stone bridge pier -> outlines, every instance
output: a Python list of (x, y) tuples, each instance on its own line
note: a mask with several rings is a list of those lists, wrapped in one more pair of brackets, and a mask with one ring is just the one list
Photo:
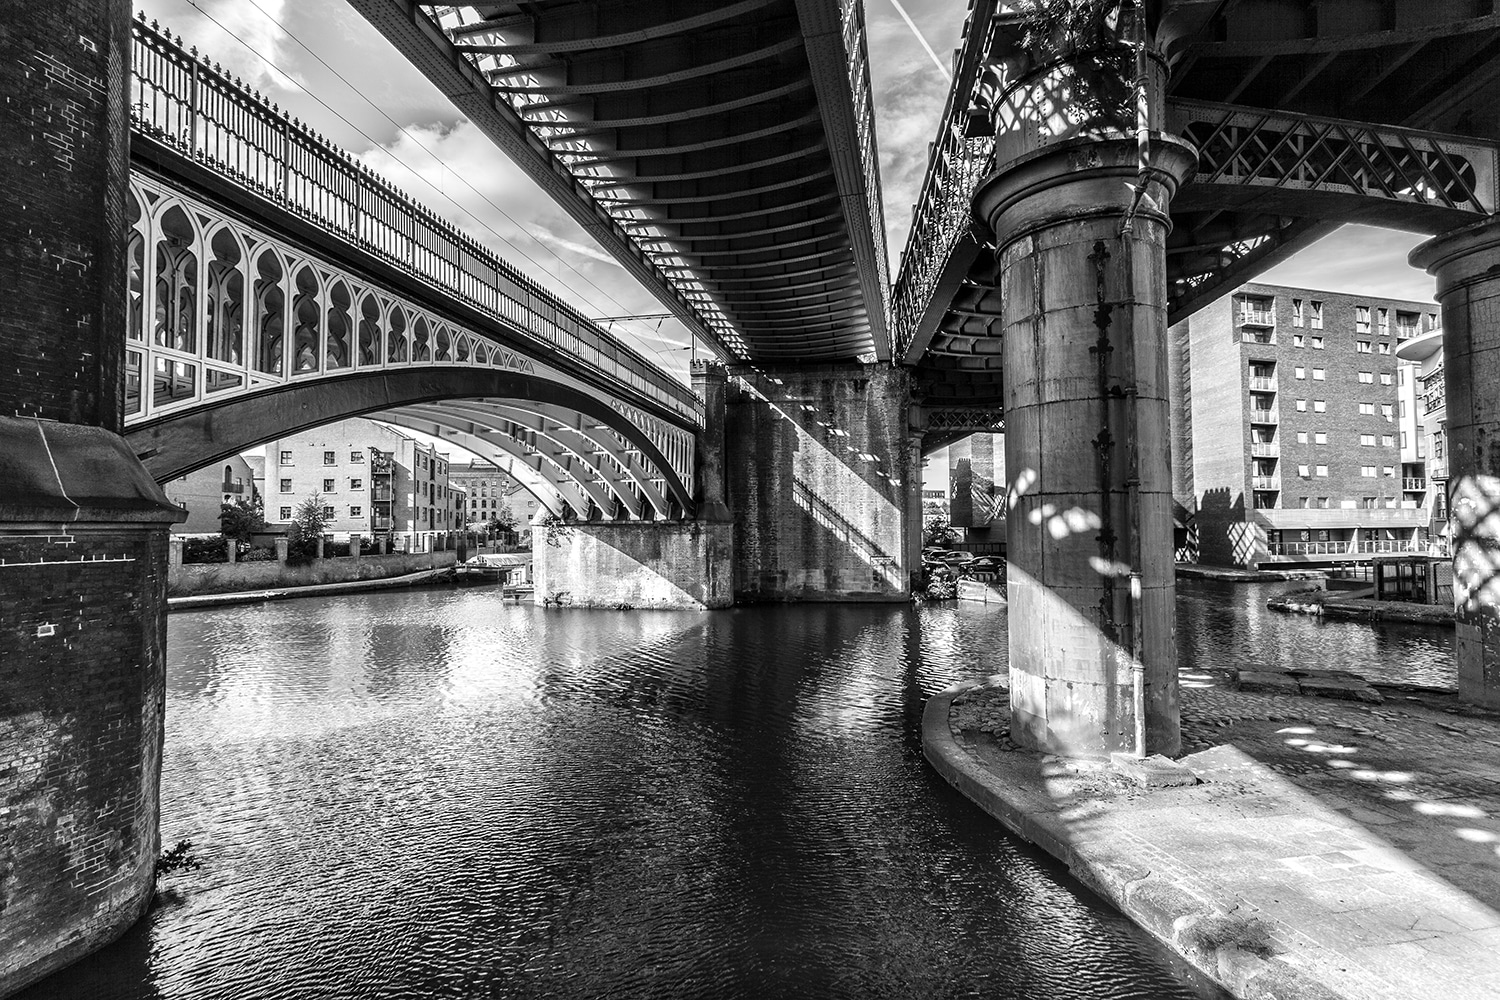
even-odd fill
[(1454, 588), (1457, 614), (1455, 656), (1461, 700), (1491, 708), (1500, 708), (1500, 215), (1431, 239), (1411, 252), (1410, 262), (1435, 276), (1442, 318), (1449, 462), (1448, 501), (1453, 527)]
[(163, 735), (167, 528), (181, 517), (120, 437), (124, 388), (121, 367), (126, 320), (124, 243), (128, 169), (130, 0), (61, 0), (43, 6), (8, 5), (6, 31), (0, 34), (0, 91), (8, 97), (2, 154), (10, 169), (0, 190), (0, 294), (7, 304), (0, 329), (0, 619), (0, 997), (13, 992), (116, 938), (144, 913), (154, 892), (154, 865), (159, 851), (158, 791)]
[(766, 601), (903, 601), (910, 597), (920, 529), (920, 453), (908, 428), (909, 390), (906, 373), (885, 364), (852, 364), (778, 369), (699, 362), (694, 365), (694, 387), (706, 401), (705, 428), (698, 443), (696, 517), (686, 521), (592, 522), (555, 527), (534, 540), (538, 594), (578, 606), (711, 608)]

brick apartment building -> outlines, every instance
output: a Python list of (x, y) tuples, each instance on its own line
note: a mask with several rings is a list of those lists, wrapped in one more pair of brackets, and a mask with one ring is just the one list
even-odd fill
[(356, 535), (369, 539), (385, 535), (392, 545), (412, 551), (429, 550), (433, 536), (464, 527), (463, 491), (450, 488), (448, 456), (393, 427), (356, 417), (267, 443), (265, 514), (268, 523), (290, 523), (297, 505), (310, 496), (321, 495), (329, 531), (337, 541)]
[(188, 516), (184, 522), (172, 526), (171, 533), (181, 535), (218, 535), (221, 531), (221, 505), (241, 500), (252, 502), (258, 492), (251, 464), (243, 456), (233, 456), (217, 463), (161, 485), (173, 503), (187, 510)]
[(1344, 563), (1387, 552), (1425, 552), (1430, 515), (1426, 481), (1402, 455), (1397, 348), (1437, 326), (1436, 304), (1250, 283), (1170, 328), (1175, 496), (1189, 534), (1186, 556), (1209, 564), (1253, 566), (1279, 562)]
[(536, 499), (500, 467), (484, 462), (472, 462), (466, 465), (452, 465), (449, 474), (450, 482), (463, 487), (467, 492), (467, 510), (464, 520), (470, 524), (488, 521), (498, 513), (502, 506), (507, 505), (517, 521), (517, 530), (524, 529), (537, 514), (539, 509)]

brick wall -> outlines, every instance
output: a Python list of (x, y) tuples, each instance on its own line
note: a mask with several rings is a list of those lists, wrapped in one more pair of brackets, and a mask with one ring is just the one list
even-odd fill
[(142, 914), (151, 894), (158, 846), (157, 816), (164, 688), (166, 530), (117, 527), (46, 529), (57, 533), (27, 534), (10, 525), (0, 530), (0, 592), (7, 596), (0, 620), (0, 996), (114, 939)]
[(0, 91), (5, 125), (0, 130), (0, 157), (7, 165), (5, 183), (0, 185), (0, 301), (6, 302), (6, 321), (0, 325), (0, 353), (8, 370), (0, 381), (0, 415), (25, 415), (119, 429), (124, 395), (119, 373), (125, 322), (123, 241), (129, 140), (127, 93), (130, 3), (126, 0), (57, 0), (39, 5), (6, 0), (0, 19)]
[(907, 426), (908, 377), (901, 370), (879, 365), (850, 365), (786, 370), (730, 370), (734, 383), (726, 411), (726, 492), (735, 527), (735, 600), (897, 600), (909, 593), (906, 535), (921, 526), (907, 523), (909, 510), (919, 510), (910, 492), (921, 489)]

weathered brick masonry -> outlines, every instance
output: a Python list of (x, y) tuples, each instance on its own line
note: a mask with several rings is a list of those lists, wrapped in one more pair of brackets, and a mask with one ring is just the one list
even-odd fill
[(154, 887), (162, 729), (166, 525), (180, 517), (120, 438), (125, 287), (123, 239), (129, 137), (127, 96), (130, 4), (127, 0), (59, 0), (44, 4), (0, 0), (0, 156), (6, 172), (0, 187), (0, 296), (7, 305), (0, 327), (0, 997), (116, 938), (145, 911)]
[(124, 337), (100, 335), (125, 329), (123, 240), (128, 173), (129, 3), (118, 0), (61, 0), (40, 4), (16, 0), (0, 0), (0, 161), (7, 171), (0, 191), (0, 300), (7, 304), (0, 331), (0, 414), (34, 416), (120, 430), (123, 392), (120, 371)]
[(735, 525), (735, 595), (737, 601), (821, 600), (898, 600), (910, 593), (906, 539), (912, 491), (921, 488), (909, 445), (907, 375), (890, 366), (853, 364), (795, 369), (733, 369), (725, 437), (727, 499)]

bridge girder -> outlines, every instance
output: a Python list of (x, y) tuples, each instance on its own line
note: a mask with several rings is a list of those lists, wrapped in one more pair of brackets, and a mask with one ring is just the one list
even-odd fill
[[(638, 4), (615, 3), (442, 5), (403, 0), (349, 1), (622, 264), (724, 360), (742, 361), (799, 348), (810, 361), (846, 360), (870, 354), (887, 358), (885, 251), (861, 6), (829, 0), (748, 0), (705, 8), (688, 0)], [(775, 326), (754, 324), (753, 313), (727, 295), (745, 277), (760, 286), (813, 273), (859, 303), (824, 329), (810, 330), (816, 316), (788, 314)]]

